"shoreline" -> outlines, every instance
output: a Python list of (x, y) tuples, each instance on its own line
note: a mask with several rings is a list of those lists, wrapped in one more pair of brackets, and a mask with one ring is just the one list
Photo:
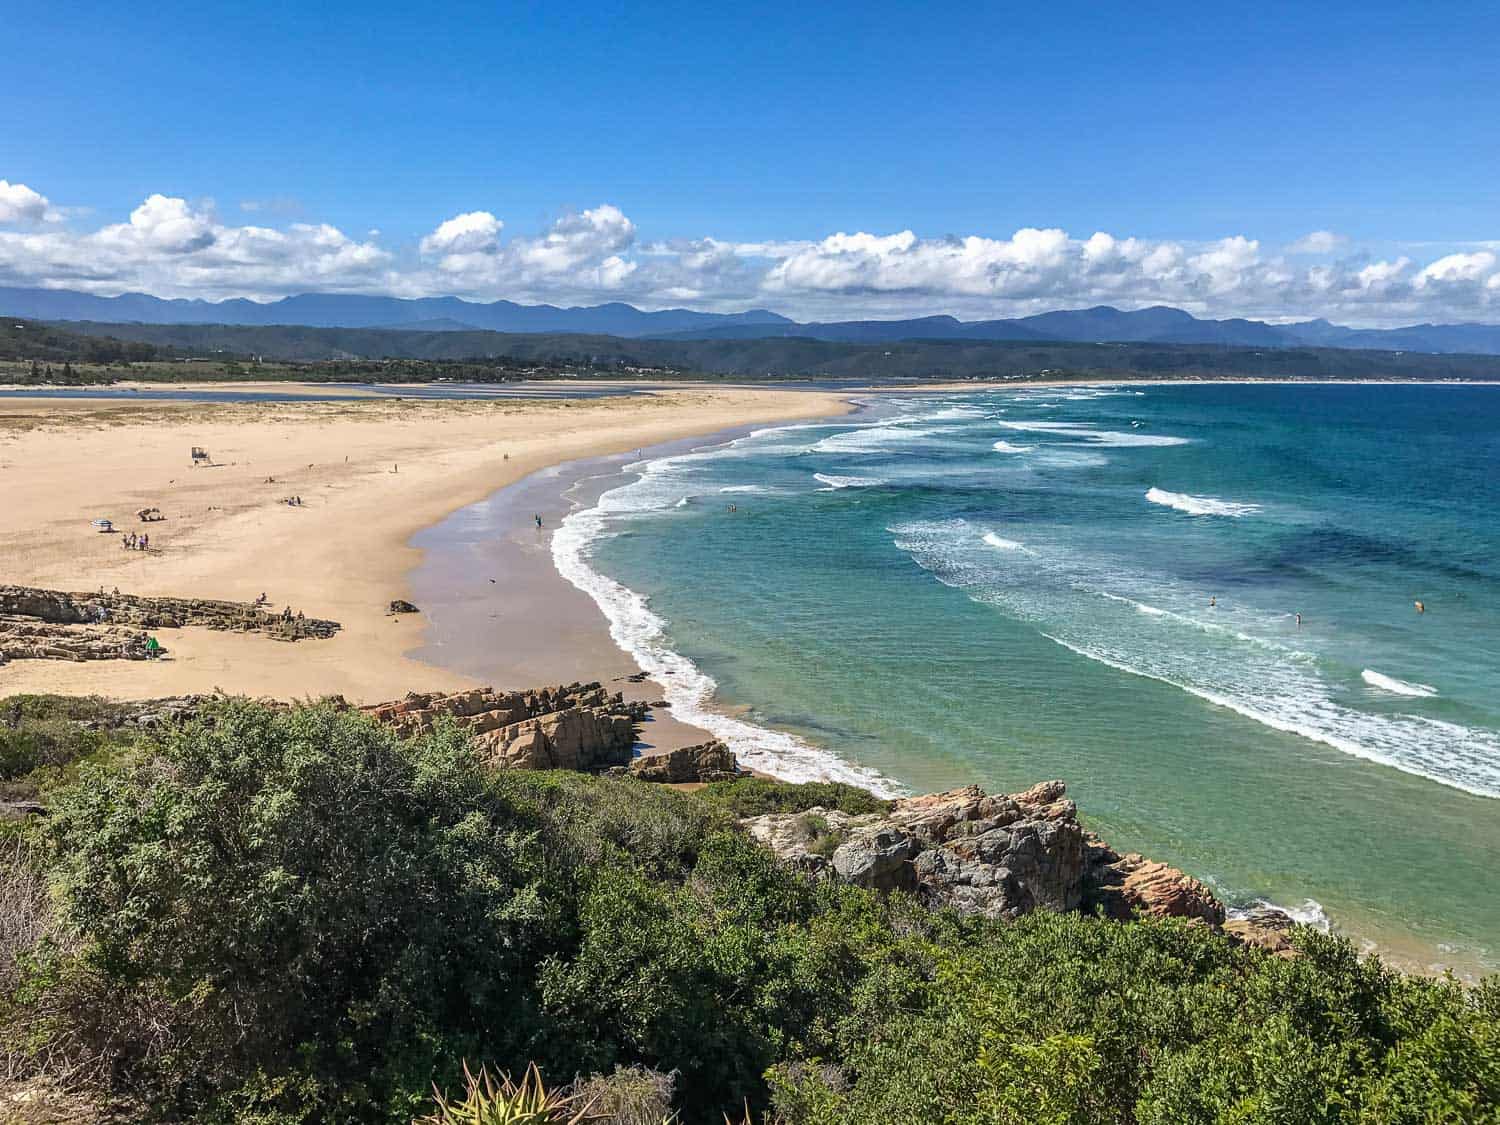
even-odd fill
[[(1258, 896), (1224, 899), (1233, 912), (1243, 913), (1258, 904), (1275, 906), (1315, 926), (1348, 936), (1406, 971), (1432, 976), (1450, 968), (1469, 980), (1484, 972), (1478, 963), (1465, 958), (1454, 959), (1442, 945), (1433, 946), (1402, 930), (1387, 928), (1374, 918), (1339, 910), (1331, 920), (1314, 900), (1286, 905)], [(626, 630), (640, 627), (642, 617), (653, 617), (642, 598), (606, 576), (593, 572), (593, 576), (623, 595), (615, 598), (609, 590), (588, 589), (591, 596), (583, 601), (591, 612), (594, 651), (605, 648), (646, 673), (660, 675), (664, 669), (670, 678), (661, 682), (676, 686), (695, 672), (707, 681), (707, 673), (697, 670), (687, 658), (674, 653), (665, 642), (654, 652), (652, 646), (621, 640), (622, 613)], [(699, 701), (709, 704), (698, 712), (673, 707), (680, 716), (692, 718), (699, 729), (726, 740), (747, 765), (772, 777), (799, 782), (822, 776), (890, 794), (890, 780), (877, 775), (851, 776), (836, 768), (839, 763), (847, 767), (850, 775), (862, 768), (819, 746), (807, 745), (823, 759), (823, 767), (806, 771), (795, 767), (809, 763), (795, 762), (790, 769), (758, 756), (753, 749), (745, 753), (746, 740), (724, 732), (723, 728), (732, 725), (795, 743), (804, 741), (789, 731), (744, 722), (733, 707), (704, 694)], [(595, 459), (554, 466), (544, 480), (533, 481), (533, 496), (546, 494), (558, 503), (577, 496), (574, 514), (587, 514), (600, 492), (629, 483), (633, 476), (626, 467), (633, 458), (625, 457), (606, 464)], [(528, 562), (552, 591), (549, 595), (579, 599), (581, 587), (574, 576), (559, 573), (556, 547), (551, 551), (534, 549)], [(682, 445), (695, 450), (722, 447), (750, 428), (743, 427), (704, 436)], [(648, 461), (685, 451), (664, 448), (647, 450), (642, 459)], [(675, 695), (669, 688), (660, 688), (651, 698)], [(652, 659), (663, 651), (676, 662)], [(576, 556), (590, 570), (586, 552)], [(698, 717), (702, 710), (710, 712), (707, 722)], [(542, 502), (534, 499), (519, 506), (528, 507)], [(675, 705), (684, 694), (677, 691)], [(551, 542), (558, 530), (546, 538)], [(1076, 381), (1064, 386), (1080, 386)]]
[[(0, 693), (47, 692), (145, 698), (219, 690), (292, 699), (338, 694), (357, 702), (379, 702), (415, 690), (459, 690), (477, 682), (408, 655), (418, 644), (415, 621), (384, 612), (389, 600), (409, 597), (409, 577), (423, 556), (413, 538), (453, 513), (558, 462), (617, 453), (744, 423), (763, 424), (844, 413), (844, 397), (830, 393), (686, 386), (626, 396), (488, 401), (366, 398), (357, 402), (199, 403), (188, 401), (98, 405), (75, 399), (18, 398), (7, 403), (0, 430), (0, 489), (21, 499), (0, 512), (0, 541), (10, 545), (0, 564), (0, 582), (72, 591), (117, 586), (130, 593), (250, 601), (265, 590), (273, 606), (287, 605), (343, 624), (333, 640), (294, 643), (195, 629), (157, 631), (171, 658), (152, 662), (19, 660), (0, 666)], [(108, 515), (125, 530), (130, 512), (158, 504), (169, 519), (151, 526), (152, 552), (120, 551), (118, 536), (93, 534), (88, 520)], [(187, 456), (189, 444), (210, 448), (216, 466), (194, 469)], [(286, 493), (303, 497), (300, 508), (278, 502)]]

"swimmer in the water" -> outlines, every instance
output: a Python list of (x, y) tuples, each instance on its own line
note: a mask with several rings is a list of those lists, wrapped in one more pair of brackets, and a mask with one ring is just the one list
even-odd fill
[(1425, 606), (1422, 600), (1416, 600), (1414, 604), (1416, 611), (1419, 615), (1425, 613)]
[(1209, 604), (1210, 608), (1216, 607), (1216, 596), (1211, 596)]
[(1302, 616), (1299, 612), (1295, 614), (1296, 627), (1300, 629), (1302, 622)]

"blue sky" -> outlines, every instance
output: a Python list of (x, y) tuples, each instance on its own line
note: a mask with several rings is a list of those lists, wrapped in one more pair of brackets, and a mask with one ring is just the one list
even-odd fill
[[(1491, 253), (1481, 242), (1500, 238), (1500, 86), (1494, 79), (1500, 8), (1492, 4), (1027, 5), (667, 5), (348, 4), (47, 4), (7, 21), (0, 57), (10, 88), (0, 142), (0, 179), (46, 198), (46, 215), (14, 205), (8, 230), (53, 242), (0, 250), (0, 282), (267, 296), (310, 288), (456, 292), (478, 297), (581, 299), (614, 293), (642, 304), (763, 304), (812, 315), (946, 310), (997, 315), (1107, 296), (1121, 305), (1166, 299), (1226, 315), (1336, 314), (1366, 323), (1430, 312), (1462, 319), (1500, 319), (1494, 266), (1466, 260), (1446, 270), (1443, 297), (1421, 272), (1447, 256)], [(228, 234), (193, 272), (139, 261), (88, 266), (88, 248), (64, 244), (117, 224), (156, 193), (220, 230), (329, 225), (353, 243), (379, 247), (352, 271), (311, 257), (304, 277), (220, 268)], [(1258, 277), (1244, 286), (1198, 266), (1199, 283), (1138, 269), (1101, 287), (1071, 278), (1015, 278), (1005, 247), (1023, 229), (1064, 230), (1075, 244), (1095, 233), (1180, 248), (1187, 263), (1236, 235), (1256, 243)], [(631, 231), (596, 239), (591, 253), (525, 266), (510, 239), (545, 240), (558, 220), (607, 206), (626, 218)], [(511, 264), (449, 262), (417, 249), (446, 219), (488, 213), (504, 226), (479, 253)], [(1309, 282), (1307, 255), (1294, 256), (1292, 281), (1265, 264), (1314, 230), (1336, 234), (1323, 258), (1343, 265), (1339, 281)], [(920, 244), (839, 246), (775, 277), (799, 243), (815, 247), (839, 231), (884, 239), (908, 230)], [(974, 261), (915, 260), (942, 239), (975, 236), (1002, 245)], [(705, 239), (738, 248), (707, 275), (681, 263), (684, 244)], [(1372, 265), (1405, 260), (1405, 276), (1377, 270), (1383, 291), (1346, 280)], [(943, 285), (944, 263), (993, 277), (1002, 279)], [(848, 255), (880, 258), (849, 270)]]

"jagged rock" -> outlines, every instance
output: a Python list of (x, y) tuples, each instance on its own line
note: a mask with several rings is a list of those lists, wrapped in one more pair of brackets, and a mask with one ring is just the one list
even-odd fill
[(1138, 912), (1150, 916), (1195, 919), (1217, 928), (1225, 921), (1225, 908), (1202, 882), (1176, 869), (1133, 853), (1120, 855), (1090, 833), (1087, 843), (1088, 851), (1084, 892), (1084, 908), (1120, 920), (1128, 919)]
[(395, 599), (389, 602), (389, 614), (409, 614), (421, 612), (414, 604), (402, 599)]
[(631, 775), (641, 780), (665, 783), (705, 783), (735, 779), (748, 773), (741, 769), (733, 752), (723, 742), (715, 741), (637, 758), (630, 763), (629, 770)]
[[(994, 918), (1013, 918), (1032, 911), (1102, 910), (1113, 917), (1128, 917), (1137, 909), (1150, 914), (1196, 917), (1216, 926), (1223, 921), (1223, 908), (1202, 884), (1174, 869), (1134, 856), (1120, 857), (1083, 831), (1063, 782), (1048, 781), (1015, 795), (987, 795), (978, 785), (895, 801), (889, 814), (849, 815), (819, 808), (800, 814), (768, 814), (741, 822), (751, 834), (796, 868), (880, 889), (909, 889), (931, 906)], [(820, 858), (827, 848), (826, 835), (839, 840), (830, 864)], [(824, 826), (823, 837), (808, 830), (809, 818)]]
[(95, 659), (146, 659), (146, 630), (191, 626), (261, 633), (282, 641), (331, 637), (341, 627), (335, 622), (311, 618), (286, 617), (245, 603), (197, 599), (161, 598), (112, 593), (71, 593), (11, 585), (0, 585), (0, 662), (16, 659), (90, 660)]
[(1290, 939), (1290, 935), (1296, 924), (1294, 919), (1287, 913), (1273, 907), (1261, 906), (1247, 911), (1240, 915), (1225, 922), (1222, 928), (1226, 934), (1243, 944), (1257, 946), (1283, 958), (1292, 958), (1298, 955)]
[(877, 890), (914, 890), (917, 885), (917, 873), (911, 862), (923, 852), (921, 840), (889, 824), (876, 824), (854, 830), (834, 851), (831, 862), (834, 872), (844, 881)]
[(1064, 784), (1053, 781), (1019, 794), (990, 796), (977, 786), (895, 801), (891, 813), (850, 816), (817, 808), (806, 814), (770, 814), (743, 822), (750, 832), (782, 857), (805, 869), (818, 869), (807, 832), (799, 828), (799, 819), (816, 813), (842, 841), (833, 853), (832, 872), (842, 879), (881, 889), (914, 890), (927, 904), (990, 917), (1014, 917), (1036, 909), (1068, 911), (1080, 905), (1084, 839), (1072, 802), (1063, 800)]
[(412, 693), (403, 699), (362, 709), (408, 736), (430, 730), (439, 719), (446, 717), (473, 733), (476, 749), (496, 768), (600, 770), (630, 763), (638, 723), (644, 718), (645, 704), (624, 701), (619, 693), (609, 693), (598, 682), (501, 693), (487, 687), (454, 693)]

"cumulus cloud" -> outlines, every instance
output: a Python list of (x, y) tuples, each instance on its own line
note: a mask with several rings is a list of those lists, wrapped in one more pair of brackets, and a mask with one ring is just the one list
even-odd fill
[(131, 212), (126, 222), (109, 224), (87, 233), (55, 228), (0, 232), (0, 284), (57, 287), (109, 294), (135, 289), (163, 296), (237, 296), (272, 297), (309, 289), (378, 290), (394, 280), (385, 268), (393, 256), (372, 242), (353, 240), (331, 225), (294, 223), (284, 228), (225, 225), (208, 206), (195, 206), (180, 198), (153, 194)]
[(420, 247), (422, 253), (428, 255), (442, 255), (492, 253), (497, 252), (503, 223), (489, 212), (477, 211), (458, 215), (441, 223), (435, 230), (421, 240)]
[(29, 222), (41, 222), (49, 213), (49, 200), (44, 196), (23, 183), (13, 183), (0, 178), (0, 224), (8, 225)]
[(1294, 255), (1325, 255), (1333, 253), (1347, 244), (1349, 240), (1346, 236), (1327, 230), (1318, 230), (1309, 233), (1286, 246), (1286, 253)]
[(925, 237), (912, 230), (837, 232), (820, 239), (738, 242), (708, 237), (640, 240), (634, 222), (610, 203), (562, 214), (538, 233), (513, 233), (492, 210), (470, 210), (438, 221), (423, 237), (388, 250), (376, 230), (354, 238), (330, 224), (237, 225), (221, 220), (212, 204), (153, 193), (120, 221), (80, 230), (81, 218), (25, 185), (0, 180), (0, 285), (38, 285), (110, 293), (136, 289), (164, 296), (271, 298), (305, 290), (575, 303), (622, 298), (648, 308), (680, 303), (726, 311), (762, 304), (805, 320), (919, 316), (943, 312), (974, 320), (1105, 303), (1131, 308), (1170, 303), (1200, 315), (1293, 319), (1320, 315), (1351, 324), (1391, 324), (1425, 320), (1500, 320), (1500, 244), (1479, 242), (1431, 249), (1408, 243), (1406, 254), (1379, 258), (1351, 251), (1348, 238), (1319, 230), (1276, 250), (1241, 232), (1206, 242), (1149, 239), (1098, 231), (1080, 237), (1054, 227), (1023, 227), (1006, 238), (978, 234)]

